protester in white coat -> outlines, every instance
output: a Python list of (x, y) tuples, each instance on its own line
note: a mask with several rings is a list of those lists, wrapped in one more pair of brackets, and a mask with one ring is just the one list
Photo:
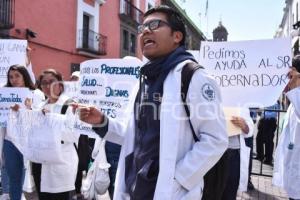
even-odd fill
[(237, 195), (237, 191), (247, 191), (248, 179), (250, 148), (245, 145), (244, 137), (251, 137), (253, 134), (253, 127), (254, 127), (252, 119), (250, 116), (250, 112), (248, 108), (241, 108), (240, 116), (234, 116), (231, 121), (232, 123), (240, 129), (240, 131), (229, 137), (229, 144), (228, 148), (226, 152), (228, 158), (227, 175), (226, 185), (223, 193), (221, 199), (224, 200), (235, 200)]
[(115, 186), (114, 199), (118, 200), (129, 199), (157, 199), (172, 200), (181, 199), (200, 200), (202, 195), (203, 177), (207, 172), (219, 159), (227, 147), (228, 141), (222, 112), (220, 108), (221, 98), (219, 89), (215, 81), (202, 70), (197, 70), (192, 78), (187, 95), (187, 100), (191, 113), (190, 121), (200, 142), (195, 142), (181, 98), (181, 70), (187, 63), (195, 61), (192, 55), (186, 52), (183, 46), (185, 41), (185, 27), (181, 16), (169, 7), (161, 6), (145, 12), (143, 24), (139, 26), (141, 48), (143, 53), (150, 61), (142, 67), (140, 89), (134, 106), (132, 110), (129, 123), (125, 123), (108, 118), (94, 107), (80, 107), (80, 119), (94, 125), (106, 125), (94, 129), (98, 134), (108, 140), (122, 145)]
[[(70, 191), (75, 190), (75, 181), (77, 172), (78, 160), (78, 156), (74, 144), (78, 142), (78, 136), (72, 133), (67, 132), (62, 135), (62, 156), (66, 162), (63, 164), (44, 164), (32, 163), (32, 172), (34, 180), (38, 194), (40, 200), (57, 200), (55, 199), (64, 200), (69, 200), (70, 196)], [(65, 107), (66, 110), (63, 111), (64, 107), (63, 105), (67, 104), (70, 99), (66, 96), (62, 94), (63, 90), (62, 77), (60, 73), (53, 69), (46, 69), (42, 74), (39, 79), (40, 85), (41, 83), (41, 88), (47, 98), (46, 102), (41, 105), (41, 109), (43, 109), (43, 112), (47, 112), (63, 114), (66, 112), (72, 112), (70, 108)]]
[[(7, 132), (6, 128), (1, 128), (2, 139), (4, 138), (3, 144), (4, 162), (4, 166), (6, 169), (9, 181), (8, 180), (9, 186), (10, 199), (17, 200), (21, 198), (23, 181), (24, 179), (24, 161), (23, 156), (16, 146), (13, 143), (10, 132)], [(27, 70), (24, 66), (20, 65), (11, 65), (7, 73), (7, 83), (4, 87), (25, 87), (29, 89), (33, 92), (33, 100), (31, 101), (26, 101), (26, 106), (30, 106), (30, 102), (31, 102), (32, 106), (36, 106), (34, 105), (42, 100), (36, 94), (34, 85)], [(20, 106), (17, 103), (14, 107), (15, 108)]]
[(291, 200), (292, 199), (300, 199), (300, 161), (299, 157), (300, 153), (300, 73), (298, 72), (300, 68), (300, 56), (296, 56), (293, 61), (293, 65), (292, 66), (297, 68), (297, 70), (293, 67), (289, 74), (290, 78), (289, 86), (290, 91), (286, 93), (287, 98), (289, 99), (291, 103), (287, 111), (286, 116), (283, 127), (275, 154), (275, 161), (273, 175), (273, 184), (280, 187), (284, 188)]

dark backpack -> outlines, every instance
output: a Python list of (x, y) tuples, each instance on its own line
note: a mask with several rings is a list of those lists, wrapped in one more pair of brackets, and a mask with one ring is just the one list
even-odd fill
[[(228, 166), (228, 157), (226, 153), (223, 154), (223, 155), (217, 163), (208, 171), (204, 177), (204, 187), (203, 191), (202, 200), (220, 200), (221, 198), (226, 185)], [(199, 69), (203, 69), (203, 67), (196, 63), (192, 62), (185, 65), (182, 70), (181, 75), (181, 95), (185, 110), (188, 117), (190, 126), (195, 142), (199, 142), (199, 139), (195, 133), (195, 132), (190, 120), (190, 111), (187, 105), (186, 100), (188, 90), (191, 79), (195, 71)]]

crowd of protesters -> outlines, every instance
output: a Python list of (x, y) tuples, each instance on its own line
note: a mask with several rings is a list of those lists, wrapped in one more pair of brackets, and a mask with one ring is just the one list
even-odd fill
[[(232, 135), (228, 135), (221, 105), (221, 92), (215, 81), (207, 74), (203, 68), (197, 69), (191, 79), (186, 98), (188, 105), (187, 111), (183, 105), (175, 114), (188, 117), (183, 120), (167, 112), (153, 113), (153, 106), (171, 110), (170, 106), (182, 103), (180, 73), (188, 65), (196, 62), (193, 56), (184, 49), (186, 33), (184, 22), (177, 12), (166, 6), (160, 6), (151, 9), (145, 13), (143, 23), (138, 28), (142, 53), (150, 61), (142, 67), (139, 88), (128, 124), (109, 118), (94, 106), (77, 104), (76, 100), (65, 95), (62, 75), (57, 70), (48, 68), (41, 73), (36, 81), (32, 72), (31, 62), (27, 62), (26, 66), (14, 65), (8, 69), (6, 87), (27, 87), (33, 92), (33, 101), (26, 105), (27, 109), (40, 109), (43, 113), (72, 114), (77, 108), (81, 120), (94, 126), (93, 130), (100, 137), (106, 139), (106, 157), (111, 166), (109, 172), (111, 182), (108, 191), (109, 197), (117, 200), (130, 199), (170, 199), (236, 200), (238, 190), (253, 189), (249, 174), (250, 148), (245, 145), (245, 139), (249, 138), (253, 140), (253, 122), (248, 108), (243, 108), (240, 116), (234, 116), (230, 121), (240, 130)], [(2, 199), (21, 200), (23, 193), (23, 184), (27, 174), (32, 175), (38, 200), (58, 200), (83, 199), (81, 192), (82, 173), (88, 171), (95, 142), (92, 138), (70, 132), (64, 133), (61, 139), (61, 153), (66, 164), (42, 164), (28, 161), (11, 141), (6, 128), (0, 128), (3, 139), (3, 149), (1, 173), (1, 180), (3, 192)], [(298, 157), (300, 149), (299, 122), (300, 104), (299, 95), (300, 75), (296, 68), (300, 66), (299, 57), (295, 57), (290, 74), (289, 91), (287, 95), (291, 103), (285, 123), (283, 133), (276, 151), (274, 177), (277, 184), (285, 188), (291, 199), (300, 199), (300, 163)], [(272, 137), (272, 144), (275, 127), (273, 117), (265, 113), (259, 127), (258, 145), (262, 142), (261, 137)], [(273, 164), (273, 144), (266, 147), (265, 163)], [(69, 80), (76, 81), (80, 80), (80, 72), (74, 72)], [(270, 130), (270, 136), (262, 135), (261, 126)], [(259, 145), (258, 158), (263, 161), (264, 156)], [(20, 108), (16, 105), (11, 108), (17, 113)], [(204, 103), (200, 110), (196, 110), (198, 103)], [(272, 126), (267, 124), (272, 120)], [(159, 98), (153, 98), (159, 94)]]

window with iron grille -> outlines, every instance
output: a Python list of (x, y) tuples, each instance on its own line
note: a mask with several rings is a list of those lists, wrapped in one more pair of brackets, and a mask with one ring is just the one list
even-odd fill
[(131, 34), (130, 39), (130, 51), (133, 53), (137, 52), (136, 51), (136, 36), (133, 34)]
[(89, 29), (90, 17), (87, 15), (83, 15), (83, 23), (82, 38), (82, 47), (84, 48), (88, 48), (89, 46), (89, 33), (90, 27)]
[(129, 40), (128, 35), (129, 35), (127, 30), (123, 30), (123, 48), (124, 50), (128, 50), (129, 48)]
[(14, 27), (14, 9), (15, 1), (13, 0), (0, 0), (0, 29), (10, 29)]

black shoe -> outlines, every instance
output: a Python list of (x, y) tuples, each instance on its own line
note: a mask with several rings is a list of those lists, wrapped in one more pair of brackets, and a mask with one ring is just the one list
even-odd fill
[(261, 157), (256, 156), (256, 157), (253, 158), (256, 160), (263, 161), (263, 158)]
[(267, 165), (273, 166), (273, 165), (272, 161), (268, 160), (264, 160), (263, 163)]
[(254, 190), (255, 188), (252, 182), (250, 180), (248, 183), (247, 189), (250, 191)]

